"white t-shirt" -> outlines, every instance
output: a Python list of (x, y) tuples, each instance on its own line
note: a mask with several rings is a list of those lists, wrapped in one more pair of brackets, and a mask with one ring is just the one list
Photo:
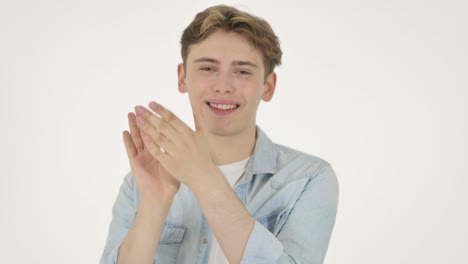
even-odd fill
[[(231, 186), (233, 187), (245, 171), (245, 167), (250, 157), (250, 156), (245, 159), (234, 163), (223, 165), (218, 166), (218, 168), (223, 174)], [(220, 246), (213, 234), (213, 240), (210, 252), (208, 264), (229, 264), (228, 260), (226, 259)]]

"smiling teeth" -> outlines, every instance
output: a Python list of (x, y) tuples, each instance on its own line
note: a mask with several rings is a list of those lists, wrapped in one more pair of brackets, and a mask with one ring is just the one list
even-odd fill
[(209, 103), (210, 106), (217, 109), (226, 110), (230, 110), (235, 108), (238, 106), (235, 104), (221, 104)]

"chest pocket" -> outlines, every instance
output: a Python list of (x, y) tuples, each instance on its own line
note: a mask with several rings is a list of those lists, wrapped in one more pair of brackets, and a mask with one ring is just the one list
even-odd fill
[(155, 263), (161, 263), (166, 264), (177, 263), (177, 258), (187, 227), (180, 225), (174, 225), (169, 223), (165, 223), (162, 231), (157, 250), (155, 258)]
[(286, 182), (277, 180), (271, 183), (271, 185), (274, 190), (274, 195), (271, 195), (271, 189), (265, 187), (268, 200), (261, 203), (262, 207), (260, 209), (263, 214), (257, 214), (261, 216), (256, 218), (256, 220), (272, 233), (275, 237), (279, 234), (286, 223), (295, 204), (298, 200), (308, 180), (307, 178), (302, 178), (297, 180)]
[(289, 210), (287, 209), (285, 210), (278, 212), (280, 213), (276, 212), (272, 213), (265, 216), (263, 216), (257, 219), (257, 221), (261, 224), (267, 229), (275, 236), (277, 236), (281, 229), (284, 225), (286, 223), (287, 217), (289, 214)]

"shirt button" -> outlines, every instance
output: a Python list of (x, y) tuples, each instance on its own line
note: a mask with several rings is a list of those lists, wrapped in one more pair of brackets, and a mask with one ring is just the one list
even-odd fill
[(208, 240), (205, 238), (203, 238), (202, 241), (203, 244), (207, 244)]

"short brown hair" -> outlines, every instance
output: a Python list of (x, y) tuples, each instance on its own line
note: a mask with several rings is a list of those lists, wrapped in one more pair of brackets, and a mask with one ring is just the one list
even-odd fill
[(189, 47), (202, 41), (213, 33), (218, 30), (223, 30), (227, 32), (235, 32), (243, 36), (257, 49), (262, 53), (264, 61), (265, 71), (265, 77), (269, 75), (273, 71), (276, 66), (281, 64), (282, 51), (281, 51), (278, 37), (276, 36), (268, 22), (261, 18), (247, 13), (226, 5), (216, 5), (208, 8), (196, 15), (194, 19), (184, 31), (181, 38), (181, 53), (184, 64), (185, 65), (187, 59)]

